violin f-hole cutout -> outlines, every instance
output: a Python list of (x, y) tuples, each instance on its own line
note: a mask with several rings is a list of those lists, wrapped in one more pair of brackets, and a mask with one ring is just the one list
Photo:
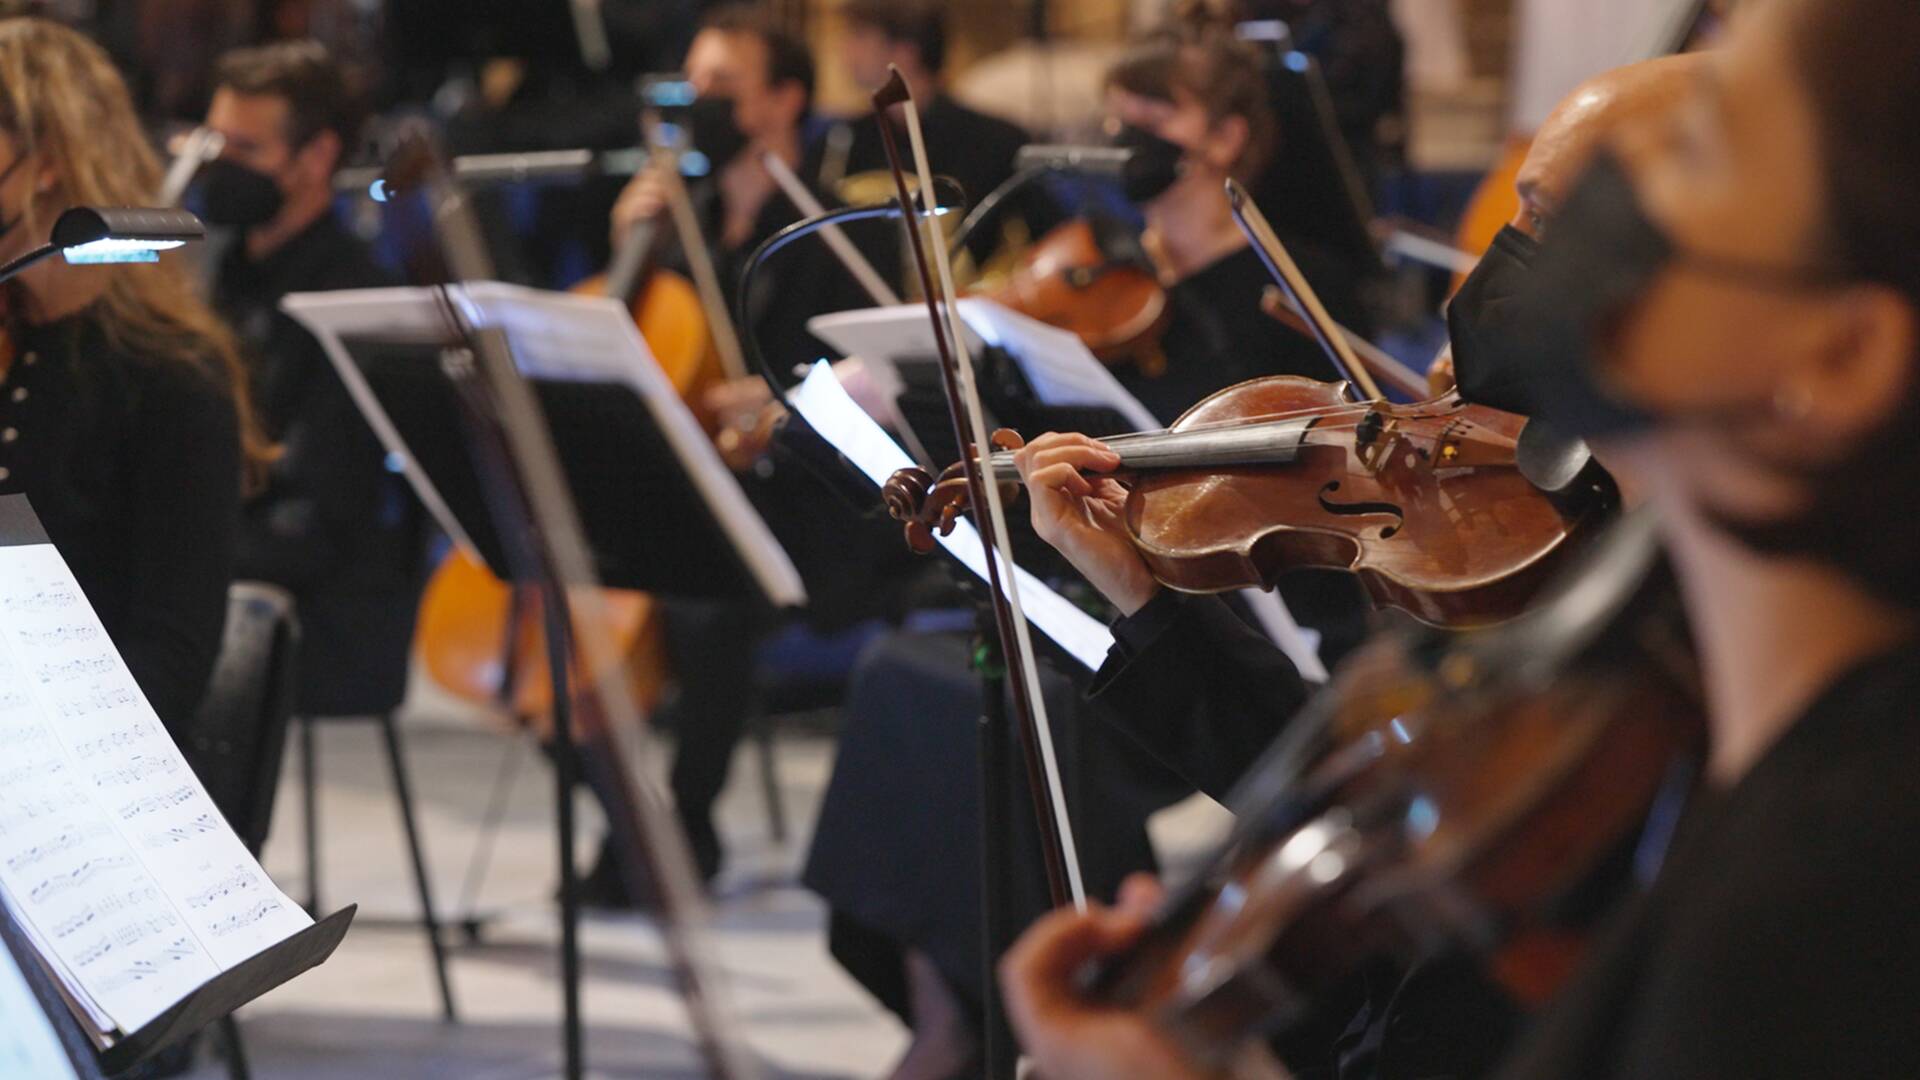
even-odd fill
[(1392, 524), (1382, 526), (1380, 539), (1390, 539), (1400, 531), (1405, 519), (1404, 511), (1396, 504), (1383, 501), (1340, 502), (1330, 497), (1341, 489), (1342, 481), (1334, 480), (1325, 484), (1318, 493), (1318, 503), (1327, 513), (1343, 517), (1386, 516), (1392, 518)]

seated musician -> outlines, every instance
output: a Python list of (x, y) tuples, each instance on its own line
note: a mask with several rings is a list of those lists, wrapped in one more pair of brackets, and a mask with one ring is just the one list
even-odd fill
[[(973, 110), (946, 93), (942, 79), (945, 69), (947, 38), (945, 5), (933, 0), (850, 0), (839, 8), (846, 29), (841, 41), (841, 61), (854, 82), (865, 94), (880, 89), (889, 79), (889, 65), (897, 66), (918, 104), (931, 172), (957, 181), (969, 205), (977, 204), (1013, 175), (1015, 155), (1028, 140), (1028, 134), (1015, 124)], [(822, 180), (888, 171), (877, 115), (869, 113), (848, 123), (845, 135), (829, 135), (821, 155)], [(989, 254), (994, 237), (982, 233), (968, 245), (977, 260)], [(843, 150), (835, 150), (835, 138), (847, 139)], [(904, 144), (904, 128), (895, 131)]]
[[(0, 353), (0, 494), (26, 493), (151, 703), (176, 738), (183, 738), (219, 651), (234, 560), (243, 475), (258, 472), (272, 455), (248, 403), (246, 378), (232, 336), (195, 293), (183, 265), (165, 255), (157, 265), (68, 266), (57, 259), (39, 263), (5, 286), (7, 351)], [(55, 219), (70, 206), (150, 206), (162, 172), (131, 106), (127, 89), (102, 48), (73, 31), (46, 20), (13, 17), (0, 23), (0, 257), (12, 259), (46, 243)]]
[[(1705, 780), (1646, 896), (1630, 905), (1508, 1066), (1514, 1078), (1906, 1076), (1919, 1072), (1920, 946), (1910, 927), (1920, 809), (1909, 775), (1920, 748), (1911, 713), (1920, 682), (1920, 574), (1912, 514), (1858, 519), (1863, 508), (1904, 505), (1920, 493), (1920, 214), (1909, 192), (1920, 167), (1920, 10), (1902, 0), (1763, 0), (1703, 64), (1679, 109), (1629, 125), (1563, 201), (1515, 302), (1536, 348), (1544, 414), (1569, 431), (1609, 435), (1612, 458), (1628, 462), (1659, 511), (1701, 657), (1710, 743)], [(1083, 1001), (1072, 979), (1085, 959), (1121, 948), (1139, 932), (1154, 889), (1143, 882), (1115, 909), (1054, 916), (1034, 929), (1002, 968), (1015, 1022), (1047, 1077), (1202, 1076), (1145, 1018)]]
[[(814, 64), (802, 43), (777, 27), (769, 13), (754, 4), (732, 4), (710, 11), (685, 58), (686, 75), (700, 97), (731, 100), (732, 154), (712, 148), (717, 173), (692, 193), (732, 314), (746, 260), (760, 243), (801, 216), (780, 191), (760, 156), (769, 150), (799, 172), (804, 153), (803, 126), (812, 104)], [(712, 814), (741, 736), (755, 708), (755, 648), (773, 624), (772, 614), (751, 603), (664, 600), (668, 657), (677, 690), (665, 717), (678, 725), (680, 738), (670, 776), (675, 805), (702, 876), (710, 881), (721, 869), (723, 854)], [(774, 364), (809, 362), (827, 353), (805, 328), (806, 320), (820, 313), (866, 306), (854, 280), (820, 244), (800, 244), (774, 258), (756, 277), (748, 324), (735, 329), (756, 335)], [(816, 602), (810, 614), (829, 623), (851, 622), (855, 615), (828, 610), (834, 601), (851, 608), (866, 602), (850, 582), (864, 579), (861, 545), (849, 540), (858, 528), (807, 527), (834, 513), (837, 497), (788, 474), (769, 484), (743, 477), (759, 508), (798, 563)], [(667, 230), (667, 189), (659, 175), (643, 171), (623, 191), (611, 221), (616, 243), (638, 222), (656, 219)], [(615, 905), (628, 902), (612, 864), (604, 853), (588, 890), (595, 901)]]
[(237, 573), (286, 587), (297, 600), (302, 631), (295, 708), (306, 716), (349, 715), (393, 707), (403, 696), (424, 555), (421, 524), (403, 480), (385, 467), (385, 456), (314, 337), (277, 306), (288, 293), (388, 285), (366, 245), (339, 224), (333, 212), (333, 173), (354, 137), (353, 105), (341, 71), (323, 46), (308, 40), (235, 50), (219, 60), (206, 126), (224, 137), (222, 155), (202, 168), (189, 202), (210, 222), (239, 232), (216, 268), (213, 302), (240, 335), (262, 424), (283, 447), (262, 489), (244, 507)]

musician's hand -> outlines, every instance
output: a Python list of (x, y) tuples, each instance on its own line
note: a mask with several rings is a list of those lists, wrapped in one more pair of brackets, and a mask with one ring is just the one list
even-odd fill
[(1077, 434), (1046, 433), (1015, 453), (1015, 460), (1028, 489), (1033, 527), (1039, 536), (1064, 554), (1070, 563), (1125, 614), (1131, 615), (1153, 598), (1159, 587), (1129, 536), (1125, 523), (1126, 488), (1113, 479), (1082, 474), (1110, 472), (1120, 464), (1118, 455), (1093, 438)]
[(1033, 924), (1000, 963), (1000, 981), (1008, 1016), (1022, 1045), (1045, 1080), (1179, 1080), (1206, 1076), (1171, 1039), (1153, 1026), (1144, 1013), (1086, 1001), (1076, 985), (1077, 974), (1091, 960), (1120, 951), (1138, 937), (1161, 896), (1159, 885), (1144, 875), (1135, 875), (1123, 885), (1117, 907), (1092, 906), (1085, 915), (1066, 907)]
[(667, 193), (666, 183), (657, 167), (648, 167), (635, 174), (618, 197), (611, 216), (611, 238), (616, 249), (621, 245), (630, 229), (637, 223), (657, 218), (666, 207)]
[(1431, 394), (1436, 397), (1442, 396), (1453, 390), (1456, 385), (1455, 366), (1451, 347), (1442, 350), (1435, 358), (1428, 369), (1426, 377)]

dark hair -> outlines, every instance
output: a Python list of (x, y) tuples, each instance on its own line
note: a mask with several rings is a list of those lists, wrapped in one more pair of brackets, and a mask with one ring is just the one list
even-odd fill
[(892, 43), (911, 45), (917, 51), (922, 65), (930, 72), (938, 73), (943, 68), (946, 57), (946, 22), (942, 5), (936, 0), (846, 0), (841, 9), (842, 18), (850, 23), (878, 30)]
[(1187, 8), (1167, 26), (1138, 40), (1108, 72), (1107, 84), (1140, 96), (1171, 102), (1179, 92), (1198, 100), (1213, 123), (1237, 116), (1247, 121), (1248, 141), (1232, 171), (1235, 177), (1248, 184), (1263, 173), (1276, 149), (1277, 132), (1270, 94), (1259, 53), (1235, 35), (1231, 24), (1210, 16), (1197, 5)]
[(741, 2), (725, 4), (712, 10), (701, 20), (700, 29), (729, 34), (749, 35), (762, 42), (768, 53), (767, 83), (772, 88), (788, 82), (797, 82), (803, 89), (804, 108), (811, 110), (815, 90), (816, 74), (811, 53), (801, 40), (778, 25), (763, 7), (756, 3)]
[(351, 148), (359, 123), (357, 103), (342, 72), (325, 46), (314, 40), (298, 40), (234, 49), (221, 56), (215, 68), (215, 86), (246, 95), (274, 96), (286, 100), (289, 110), (287, 138), (291, 146), (299, 148), (325, 130), (338, 135), (344, 156)]
[[(1920, 174), (1920, 48), (1920, 5), (1910, 0), (1800, 0), (1793, 39), (1795, 68), (1815, 107), (1824, 195), (1824, 219), (1818, 239), (1829, 261), (1852, 276), (1896, 289), (1920, 316), (1920, 202), (1913, 198), (1913, 182)], [(1892, 514), (1862, 528), (1854, 513), (1864, 501), (1906, 502), (1920, 495), (1920, 351), (1917, 347), (1903, 399), (1886, 424), (1845, 461), (1818, 464), (1802, 471), (1810, 501), (1788, 521), (1751, 522), (1717, 511), (1710, 515), (1731, 533), (1759, 551), (1811, 555), (1842, 568), (1878, 596), (1913, 611), (1920, 608), (1920, 514)]]

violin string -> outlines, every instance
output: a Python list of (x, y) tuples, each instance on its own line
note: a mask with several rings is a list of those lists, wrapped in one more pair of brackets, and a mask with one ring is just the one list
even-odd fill
[[(1362, 403), (1342, 406), (1325, 406), (1260, 414), (1228, 420), (1206, 422), (1183, 428), (1133, 432), (1104, 437), (1090, 437), (1118, 451), (1153, 441), (1183, 441), (1190, 436), (1196, 437), (1219, 431), (1244, 428), (1267, 423), (1281, 423), (1292, 420), (1309, 419), (1323, 420), (1360, 414), (1361, 420), (1338, 424), (1316, 423), (1309, 430), (1320, 432), (1333, 432), (1356, 429), (1364, 422), (1364, 415), (1374, 411), (1374, 405)], [(1414, 414), (1394, 417), (1399, 420), (1443, 420), (1451, 418), (1445, 415)]]

